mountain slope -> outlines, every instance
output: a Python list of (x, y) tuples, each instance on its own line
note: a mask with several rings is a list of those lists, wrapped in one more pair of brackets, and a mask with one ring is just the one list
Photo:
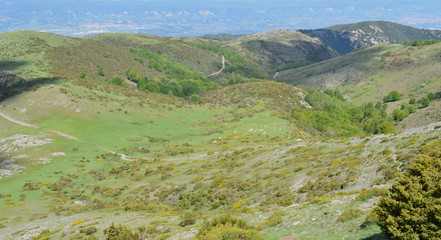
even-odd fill
[(372, 46), (378, 44), (387, 43), (400, 44), (406, 41), (437, 39), (437, 40), (441, 39), (441, 31), (433, 30), (418, 29), (411, 27), (391, 22), (379, 21), (368, 21), (359, 23), (331, 26), (323, 29), (311, 30), (298, 30), (301, 32), (313, 38), (317, 38), (325, 45), (335, 50), (341, 54), (345, 54), (359, 48)]
[(301, 68), (288, 70), (282, 72), (278, 75), (277, 80), (286, 82), (295, 85), (303, 85), (311, 87), (324, 89), (329, 88), (338, 88), (353, 101), (359, 104), (370, 101), (374, 102), (379, 101), (391, 91), (395, 90), (403, 94), (404, 99), (420, 98), (429, 92), (438, 92), (441, 87), (440, 77), (441, 63), (441, 43), (418, 47), (399, 45), (379, 45), (345, 55), (340, 57)]
[[(300, 68), (281, 71), (277, 78), (288, 83), (268, 81), (234, 84), (199, 93), (199, 101), (190, 101), (185, 98), (145, 91), (123, 84), (114, 84), (103, 79), (118, 76), (125, 78), (127, 68), (135, 71), (156, 83), (169, 83), (177, 86), (181, 79), (168, 76), (186, 75), (192, 68), (207, 72), (212, 68), (211, 57), (226, 57), (228, 74), (241, 70), (244, 74), (260, 67), (243, 56), (261, 56), (262, 63), (274, 61), (284, 62), (290, 55), (279, 58), (277, 50), (283, 47), (304, 57), (299, 46), (312, 45), (313, 52), (324, 48), (319, 42), (296, 32), (278, 31), (253, 35), (257, 40), (276, 45), (261, 52), (246, 49), (252, 37), (226, 42), (196, 38), (187, 40), (140, 35), (100, 35), (81, 39), (31, 32), (19, 32), (0, 35), (0, 41), (7, 50), (2, 52), (0, 82), (11, 80), (19, 86), (24, 81), (38, 81), (25, 91), (15, 91), (0, 103), (0, 239), (106, 239), (106, 228), (123, 224), (140, 238), (177, 240), (194, 238), (206, 221), (225, 214), (247, 221), (266, 239), (382, 239), (383, 235), (370, 214), (381, 196), (387, 194), (396, 173), (405, 170), (414, 157), (424, 149), (440, 146), (441, 127), (439, 102), (414, 113), (415, 118), (428, 115), (424, 122), (399, 132), (366, 136), (331, 138), (331, 134), (318, 135), (315, 127), (334, 125), (336, 118), (346, 129), (351, 128), (349, 120), (385, 112), (368, 105), (351, 108), (338, 91), (321, 92), (301, 89), (286, 83), (322, 88), (337, 88), (356, 103), (379, 100), (389, 91), (397, 90), (405, 95), (403, 101), (441, 88), (441, 44), (417, 47), (383, 44)], [(198, 55), (209, 65), (196, 67)], [(192, 78), (201, 78), (200, 73), (189, 72)], [(219, 43), (236, 44), (227, 46), (230, 50), (220, 47)], [(149, 66), (156, 60), (164, 65)], [(169, 73), (175, 63), (178, 71)], [(390, 103), (396, 109), (401, 102)], [(83, 79), (77, 75), (82, 72), (86, 73)], [(192, 54), (189, 59), (185, 61), (185, 54)], [(235, 47), (244, 55), (234, 52)]]
[(157, 52), (172, 59), (174, 59), (189, 68), (201, 73), (203, 75), (208, 75), (217, 71), (222, 60), (221, 56), (210, 51), (186, 44), (180, 41), (177, 41), (173, 38), (162, 37), (143, 34), (130, 34), (111, 33), (107, 34), (103, 34), (93, 35), (85, 38), (91, 39), (127, 49), (147, 49), (153, 52)]
[(152, 77), (160, 77), (162, 74), (152, 69), (145, 67), (145, 65), (135, 60), (135, 57), (127, 50), (115, 47), (112, 45), (91, 40), (78, 38), (73, 38), (41, 32), (22, 31), (0, 34), (0, 44), (4, 50), (0, 52), (0, 60), (6, 60), (0, 68), (0, 70), (7, 71), (11, 71), (26, 78), (41, 77), (47, 77), (51, 76), (77, 78), (83, 71), (89, 79), (103, 79), (103, 76), (98, 76), (98, 71), (99, 67), (103, 67), (107, 77), (124, 77), (127, 69), (137, 70), (144, 75), (148, 75)]
[(332, 58), (338, 56), (338, 54), (325, 47), (321, 42), (296, 31), (290, 30), (275, 30), (265, 32), (247, 35), (238, 38), (223, 44), (223, 46), (227, 47), (252, 60), (266, 69), (270, 70), (298, 62), (316, 62)]

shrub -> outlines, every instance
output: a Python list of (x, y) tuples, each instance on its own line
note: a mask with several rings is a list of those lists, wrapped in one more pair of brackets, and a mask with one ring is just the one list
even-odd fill
[(105, 236), (106, 236), (106, 240), (137, 240), (140, 238), (134, 234), (133, 234), (131, 230), (125, 226), (121, 225), (116, 226), (112, 223), (109, 227), (104, 230)]
[(112, 78), (111, 83), (117, 85), (121, 86), (122, 85), (122, 81), (121, 78), (117, 77), (113, 77), (115, 78)]
[(83, 79), (87, 76), (86, 75), (83, 71), (81, 74), (80, 72), (79, 78)]
[(361, 228), (364, 228), (370, 225), (377, 224), (379, 223), (378, 216), (375, 211), (371, 211), (368, 215), (363, 222), (361, 226)]
[(407, 109), (402, 110), (398, 109), (395, 109), (392, 114), (392, 115), (394, 119), (394, 120), (398, 121), (402, 121), (403, 119), (409, 115), (409, 113)]
[(253, 227), (248, 225), (244, 220), (233, 218), (229, 215), (223, 215), (212, 220), (204, 223), (202, 227), (196, 236), (196, 239), (201, 240), (235, 240), (239, 239), (256, 240), (263, 240), (263, 239), (259, 232)]
[(347, 209), (349, 210), (345, 210), (337, 219), (337, 222), (346, 222), (352, 220), (361, 216), (362, 215), (362, 211), (358, 209)]
[(191, 102), (196, 103), (200, 103), (201, 101), (201, 96), (197, 94), (194, 94), (190, 96), (189, 99)]
[(377, 188), (373, 187), (375, 188), (366, 189), (362, 190), (359, 194), (354, 200), (355, 201), (364, 201), (369, 199), (373, 197), (382, 196), (387, 194), (388, 192), (388, 190), (383, 188)]
[(275, 212), (264, 222), (260, 224), (258, 224), (260, 225), (256, 228), (261, 229), (264, 227), (269, 227), (276, 226), (281, 223), (282, 223), (283, 220), (281, 216), (285, 215), (285, 213), (283, 212)]
[(389, 191), (389, 195), (381, 198), (379, 203), (375, 210), (378, 216), (379, 221), (379, 225), (384, 233), (391, 239), (438, 239), (441, 234), (440, 226), (441, 222), (440, 214), (441, 204), (441, 167), (440, 151), (434, 151), (429, 153), (423, 154), (413, 159), (411, 168), (404, 174), (399, 174), (398, 180)]
[(195, 239), (200, 240), (236, 240), (240, 239), (253, 240), (263, 240), (262, 236), (261, 235), (257, 230), (253, 230), (243, 229), (236, 226), (234, 226), (220, 225), (213, 228), (209, 231), (204, 233), (205, 234), (198, 234)]
[(395, 126), (391, 123), (387, 121), (383, 121), (382, 123), (377, 126), (376, 133), (390, 133), (395, 132)]
[(427, 107), (430, 103), (430, 99), (427, 97), (423, 99), (422, 104), (423, 107)]
[(431, 93), (428, 93), (427, 97), (431, 102), (435, 97), (434, 93), (430, 92)]
[(388, 95), (383, 98), (383, 102), (385, 103), (388, 102), (392, 102), (396, 101), (401, 100), (401, 96), (397, 91), (393, 91), (388, 94)]
[(80, 233), (85, 233), (86, 235), (90, 235), (96, 232), (97, 232), (97, 228), (95, 227), (88, 227), (90, 228), (82, 229), (81, 228)]
[(103, 76), (105, 75), (104, 71), (102, 67), (99, 67), (98, 71), (98, 75)]

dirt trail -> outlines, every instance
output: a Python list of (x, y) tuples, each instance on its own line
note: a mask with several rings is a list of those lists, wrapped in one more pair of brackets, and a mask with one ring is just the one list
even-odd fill
[(0, 116), (1, 116), (11, 122), (27, 127), (37, 129), (40, 128), (34, 125), (22, 122), (14, 119), (0, 112)]
[(54, 129), (52, 132), (57, 134), (58, 135), (59, 135), (68, 139), (73, 140), (80, 142), (82, 142), (82, 141), (74, 137), (64, 133), (58, 131), (54, 131)]
[[(38, 126), (22, 122), (14, 119), (0, 112), (0, 116), (8, 120), (9, 121), (20, 125), (23, 126), (35, 129), (39, 129), (39, 127)], [(127, 157), (127, 155), (109, 150), (94, 144), (91, 144), (98, 148), (105, 151), (110, 153), (116, 155), (120, 156), (123, 160), (132, 161), (136, 160), (137, 159), (132, 159)], [(80, 140), (79, 139), (72, 136), (58, 131), (52, 130), (50, 131), (52, 132), (67, 139), (76, 141), (80, 142), (84, 142)]]
[(217, 75), (221, 73), (225, 68), (225, 58), (223, 54), (222, 57), (222, 65), (223, 65), (221, 69), (218, 71), (212, 74), (208, 75), (208, 77)]

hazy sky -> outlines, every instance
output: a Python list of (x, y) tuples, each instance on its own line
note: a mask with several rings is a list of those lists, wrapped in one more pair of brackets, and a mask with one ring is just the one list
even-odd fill
[(148, 0), (8, 0), (0, 0), (0, 32), (17, 30), (21, 28), (33, 30), (57, 31), (61, 34), (72, 34), (80, 32), (106, 31), (124, 31), (124, 26), (128, 27), (127, 32), (150, 32), (161, 35), (197, 35), (203, 33), (219, 33), (223, 32), (238, 33), (247, 33), (278, 28), (299, 29), (321, 28), (333, 25), (376, 20), (386, 20), (421, 28), (441, 29), (441, 1), (389, 0), (361, 0), (357, 1), (337, 0), (311, 0), (307, 1), (285, 0), (175, 0), (168, 1)]

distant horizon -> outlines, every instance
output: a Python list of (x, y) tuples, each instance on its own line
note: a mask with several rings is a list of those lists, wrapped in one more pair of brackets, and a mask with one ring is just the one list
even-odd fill
[(96, 35), (103, 34), (141, 34), (157, 36), (162, 37), (202, 37), (212, 35), (212, 36), (225, 34), (230, 35), (247, 35), (264, 32), (278, 30), (285, 30), (283, 29), (295, 31), (304, 30), (314, 30), (327, 28), (341, 25), (345, 25), (356, 24), (366, 22), (389, 22), (399, 24), (406, 26), (411, 27), (418, 29), (432, 30), (441, 31), (441, 29), (437, 29), (421, 28), (416, 27), (391, 21), (379, 20), (370, 20), (368, 21), (363, 21), (332, 25), (319, 28), (305, 28), (293, 29), (281, 28), (269, 29), (261, 31), (252, 32), (236, 33), (223, 32), (219, 33), (206, 33), (202, 35), (188, 36), (183, 36), (175, 35), (171, 36), (167, 35), (163, 35), (147, 33), (132, 32), (128, 31), (127, 32), (121, 31), (109, 32), (111, 31), (105, 32), (101, 32), (89, 33), (84, 35), (80, 34), (68, 35), (57, 33), (52, 32), (49, 30), (41, 30), (27, 29), (23, 28), (16, 30), (4, 32), (0, 32), (0, 34), (11, 32), (24, 31), (32, 31), (44, 33), (49, 33), (68, 37), (79, 38)]
[(68, 36), (85, 36), (99, 33), (116, 32), (139, 33), (164, 36), (194, 37), (209, 34), (247, 34), (277, 29), (288, 29), (292, 30), (307, 29), (318, 29), (338, 25), (355, 23), (367, 21), (388, 21), (422, 29), (441, 30), (441, 4), (435, 1), (420, 1), (416, 3), (411, 1), (387, 0), (356, 1), (338, 0), (332, 2), (321, 0), (306, 1), (268, 0), (247, 0), (227, 1), (214, 0), (204, 1), (198, 0), (194, 1), (186, 0), (177, 1), (137, 0), (133, 1), (109, 0), (67, 0), (63, 1), (47, 0), (38, 1), (24, 0), (8, 1), (0, 0), (0, 32), (16, 31), (21, 29), (48, 32)]

